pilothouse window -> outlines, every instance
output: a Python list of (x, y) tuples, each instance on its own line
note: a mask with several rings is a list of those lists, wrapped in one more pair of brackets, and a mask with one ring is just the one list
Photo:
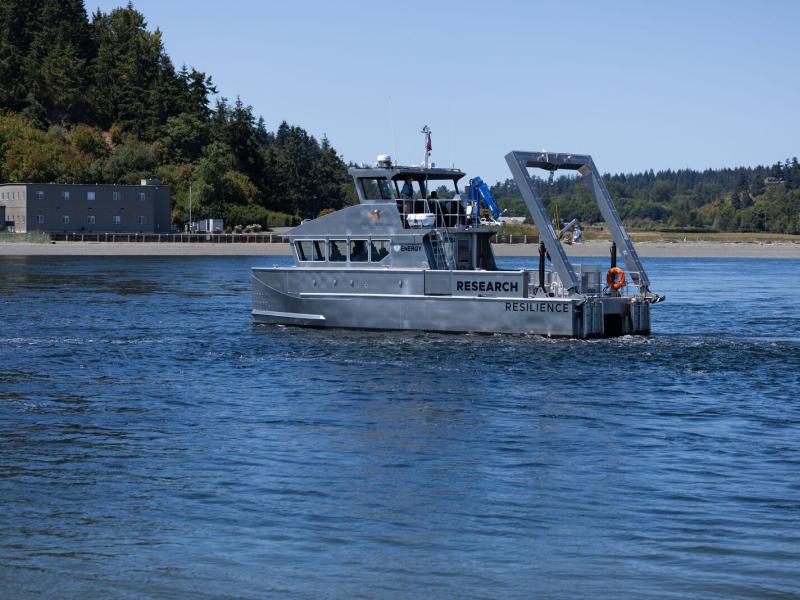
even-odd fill
[(365, 199), (390, 199), (391, 197), (388, 183), (386, 178), (361, 178), (360, 180)]
[(297, 241), (295, 244), (297, 254), (300, 261), (325, 261), (324, 240), (305, 240), (303, 241)]

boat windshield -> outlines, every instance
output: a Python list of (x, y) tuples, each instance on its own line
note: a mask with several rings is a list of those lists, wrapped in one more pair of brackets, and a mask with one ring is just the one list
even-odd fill
[(378, 177), (376, 178), (359, 178), (359, 182), (361, 186), (365, 198), (370, 199), (391, 199), (389, 184), (385, 177)]
[(442, 178), (438, 177), (434, 178), (429, 178), (419, 174), (409, 175), (401, 175), (393, 176), (393, 181), (398, 198), (411, 198), (415, 199), (438, 198), (446, 199), (453, 198), (458, 192), (457, 183), (455, 179)]

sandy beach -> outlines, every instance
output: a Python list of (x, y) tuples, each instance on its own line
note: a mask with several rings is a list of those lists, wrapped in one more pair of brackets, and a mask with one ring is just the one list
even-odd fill
[[(289, 245), (284, 243), (234, 244), (192, 243), (81, 242), (29, 243), (6, 242), (0, 244), (0, 256), (285, 256), (289, 254)], [(641, 242), (635, 245), (641, 257), (704, 258), (800, 258), (800, 243), (784, 242), (723, 242), (690, 241), (686, 242)], [(608, 241), (591, 241), (565, 247), (569, 256), (604, 256), (608, 254), (610, 246)], [(535, 256), (538, 252), (537, 244), (494, 244), (496, 256)]]
[[(800, 243), (786, 242), (761, 242), (669, 241), (649, 242), (635, 242), (635, 247), (639, 255), (643, 257), (695, 258), (800, 258)], [(588, 241), (579, 244), (565, 245), (564, 248), (569, 256), (607, 256), (610, 251), (610, 241)], [(515, 244), (495, 244), (494, 249), (496, 256), (531, 256), (538, 255), (538, 245), (534, 244), (519, 245)]]

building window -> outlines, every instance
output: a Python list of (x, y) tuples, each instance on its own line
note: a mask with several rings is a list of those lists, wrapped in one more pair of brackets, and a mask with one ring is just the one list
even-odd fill
[(115, 201), (120, 201), (121, 199), (121, 192), (117, 191), (113, 191), (115, 192), (112, 192), (112, 200)]
[(137, 200), (140, 201), (144, 201), (145, 199), (145, 192), (138, 192), (137, 195)]
[(61, 197), (62, 201), (69, 201), (70, 197), (70, 192), (68, 191), (62, 191), (61, 193)]
[(45, 220), (44, 219), (44, 215), (36, 215), (35, 220), (36, 224), (44, 224)]
[(45, 195), (44, 191), (37, 191), (35, 195), (36, 199), (36, 200), (40, 200), (40, 201), (45, 199)]
[(117, 225), (121, 224), (121, 216), (115, 215), (116, 216), (112, 216), (112, 224)]
[(389, 248), (390, 240), (371, 240), (371, 249), (370, 258), (371, 262), (379, 262), (383, 260), (389, 253)]
[(88, 215), (90, 216), (87, 216), (87, 224), (90, 225), (94, 225), (96, 222), (96, 216), (92, 215)]
[(138, 216), (137, 219), (138, 224), (140, 225), (144, 225), (146, 222), (146, 217), (144, 216)]
[(350, 262), (367, 262), (368, 258), (368, 251), (367, 240), (350, 240)]
[(325, 261), (325, 244), (324, 240), (305, 240), (294, 243), (298, 258), (301, 261)]
[(94, 191), (90, 191), (88, 192), (87, 193), (87, 201), (94, 201), (96, 197), (96, 193)]
[(68, 215), (64, 215), (62, 216), (63, 224), (67, 225), (70, 224), (70, 216)]

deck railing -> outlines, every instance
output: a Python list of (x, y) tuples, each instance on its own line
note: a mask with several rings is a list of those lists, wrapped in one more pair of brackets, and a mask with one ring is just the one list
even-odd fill
[(246, 234), (223, 234), (187, 233), (164, 234), (146, 233), (49, 233), (52, 241), (103, 242), (132, 242), (183, 243), (211, 243), (222, 244), (245, 243), (287, 243), (289, 239), (280, 234), (272, 233)]
[[(187, 233), (164, 234), (142, 233), (50, 233), (49, 235), (52, 241), (103, 242), (132, 242), (185, 243), (214, 243), (219, 244), (252, 243), (260, 244), (267, 243), (288, 243), (289, 239), (283, 235), (274, 233), (252, 234), (217, 234)], [(537, 244), (539, 240), (537, 235), (497, 235), (492, 241), (497, 244)]]

